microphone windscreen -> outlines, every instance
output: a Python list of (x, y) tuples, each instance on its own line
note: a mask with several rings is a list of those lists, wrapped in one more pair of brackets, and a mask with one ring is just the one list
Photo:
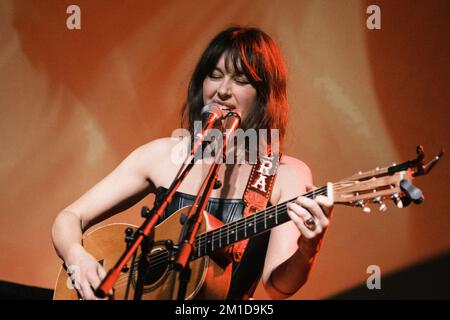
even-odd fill
[(215, 115), (217, 119), (223, 118), (222, 117), (222, 111), (219, 105), (215, 103), (211, 103), (204, 106), (201, 111), (201, 115), (203, 118), (206, 117), (210, 117), (211, 115)]

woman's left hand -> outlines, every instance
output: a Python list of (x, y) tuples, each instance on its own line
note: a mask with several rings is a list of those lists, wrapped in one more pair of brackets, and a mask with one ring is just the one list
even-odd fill
[[(315, 255), (320, 248), (320, 244), (325, 232), (329, 225), (333, 209), (333, 201), (329, 198), (323, 195), (318, 195), (314, 200), (303, 196), (298, 197), (296, 200), (287, 205), (288, 211), (287, 209), (288, 214), (301, 233), (298, 244), (301, 250), (305, 253), (311, 256)], [(315, 191), (316, 187), (312, 185), (306, 185), (306, 192)]]

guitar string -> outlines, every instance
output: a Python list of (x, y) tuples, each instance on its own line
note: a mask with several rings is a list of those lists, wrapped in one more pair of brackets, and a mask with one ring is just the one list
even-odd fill
[[(139, 261), (135, 262), (131, 271), (131, 266), (128, 272), (126, 274), (120, 275), (114, 286), (114, 288), (121, 288), (123, 284), (128, 284), (129, 278), (129, 273), (131, 272), (135, 273), (137, 271), (139, 262), (140, 259), (136, 259)], [(169, 262), (169, 253), (165, 252), (167, 253), (163, 253), (157, 254), (160, 256), (155, 257), (150, 260), (150, 264), (148, 268), (154, 268), (157, 266), (162, 265), (166, 262), (165, 261)]]
[[(261, 211), (254, 214), (261, 214), (254, 220), (256, 225), (257, 224), (263, 221), (265, 217), (263, 216), (275, 212), (278, 210), (282, 211), (276, 214), (279, 215), (285, 212), (284, 210), (288, 203), (294, 201), (292, 199), (272, 207), (266, 210)], [(242, 221), (238, 220), (238, 222), (232, 226), (226, 225), (216, 230), (220, 230), (230, 228), (236, 229), (238, 233), (240, 231), (246, 228), (247, 223), (246, 219), (242, 219)], [(162, 253), (158, 258), (158, 256), (154, 257), (150, 260), (150, 264), (149, 268), (154, 268), (159, 265), (166, 262), (168, 254), (164, 258)], [(196, 241), (198, 248), (206, 244), (207, 238), (207, 233), (198, 236)], [(322, 187), (311, 192), (305, 194), (302, 196), (314, 195), (323, 195), (326, 187)], [(135, 270), (139, 262), (139, 259), (135, 262), (133, 270)], [(123, 280), (126, 280), (128, 283), (128, 273)], [(121, 280), (116, 281), (116, 286), (120, 284)], [(222, 231), (219, 233), (221, 234), (220, 238), (223, 239)], [(123, 278), (120, 275), (119, 279)]]
[[(254, 223), (257, 224), (263, 220), (267, 218), (267, 214), (273, 213), (275, 210), (276, 215), (282, 214), (284, 210), (288, 203), (294, 201), (294, 198), (283, 203), (277, 205), (265, 210), (254, 213), (257, 215)], [(236, 229), (237, 233), (244, 228), (245, 230), (247, 223), (247, 218), (245, 218), (240, 220), (231, 226), (230, 224), (224, 226), (216, 230), (211, 231), (212, 241), (214, 241), (214, 232), (219, 233), (219, 241), (223, 239), (222, 232), (230, 228)], [(151, 259), (150, 262), (149, 268), (154, 268), (159, 265), (166, 262), (169, 255), (167, 252), (161, 252)], [(118, 280), (114, 286), (115, 288), (119, 288), (123, 286), (125, 281), (125, 285), (128, 285), (129, 277), (129, 273), (119, 276)], [(326, 186), (319, 188), (302, 195), (307, 197), (310, 196), (321, 195), (326, 194)], [(208, 232), (203, 234), (196, 237), (196, 242), (200, 248), (203, 244), (207, 244)], [(139, 263), (139, 259), (138, 258), (132, 267), (134, 273)], [(335, 191), (340, 183), (333, 183)], [(277, 214), (277, 210), (281, 207), (283, 207), (283, 211)], [(220, 233), (216, 231), (221, 230)], [(345, 188), (345, 184), (343, 187)]]
[[(242, 231), (246, 229), (248, 223), (247, 217), (234, 223), (223, 226), (218, 229), (209, 231), (209, 232), (199, 235), (197, 238), (198, 247), (205, 246), (208, 242), (215, 241), (220, 238), (221, 240), (225, 238), (225, 240), (227, 235), (231, 231), (235, 235)], [(276, 211), (266, 211), (264, 214), (260, 213), (255, 219), (253, 215), (248, 217), (252, 217), (252, 221), (249, 222), (253, 223), (258, 224), (264, 221), (265, 215), (267, 220), (267, 214), (271, 215)], [(281, 205), (277, 205), (277, 211), (279, 210), (281, 212), (276, 212), (277, 216), (283, 214), (285, 210), (287, 205), (283, 204), (279, 204)], [(271, 217), (268, 218), (271, 219)]]
[[(247, 219), (253, 219), (252, 224), (255, 220), (255, 225), (267, 218), (267, 214), (271, 214), (281, 209), (283, 212), (288, 203), (293, 202), (296, 198), (289, 200), (259, 212), (254, 213), (254, 215), (257, 215), (256, 222), (253, 215), (239, 220), (235, 223), (228, 224), (221, 227), (198, 236), (199, 247), (200, 246), (204, 245), (208, 237), (209, 232), (212, 237), (214, 233), (218, 234), (220, 229), (220, 234), (226, 231), (226, 232), (230, 231), (230, 228), (233, 228), (233, 232), (237, 228), (237, 232), (241, 231), (246, 228), (246, 226), (248, 223)], [(326, 187), (322, 187), (311, 192), (305, 194), (302, 196), (311, 196), (322, 195), (326, 194)], [(222, 240), (223, 236), (220, 237)]]
[[(276, 206), (277, 208), (274, 206), (268, 209), (255, 213), (255, 215), (259, 214), (259, 216), (257, 216), (256, 223), (257, 223), (261, 222), (264, 218), (265, 217), (261, 214), (263, 213), (266, 215), (275, 212), (279, 209), (280, 209), (280, 213), (278, 213), (278, 215), (282, 214), (284, 211), (285, 207), (288, 203), (293, 201), (294, 200), (291, 200), (284, 202)], [(246, 227), (247, 222), (246, 219), (240, 219), (242, 220), (238, 220), (232, 227), (230, 224), (222, 226), (222, 227), (218, 229), (213, 231), (217, 233), (218, 230), (222, 230), (221, 233), (227, 228), (233, 228), (233, 230), (237, 229), (238, 231), (242, 231), (243, 227)], [(207, 237), (207, 233), (198, 236), (196, 242), (197, 242), (201, 245), (205, 244), (202, 240)], [(320, 192), (313, 192), (318, 195), (324, 193)], [(313, 191), (317, 191), (319, 189), (317, 189)], [(255, 221), (255, 219), (252, 220)]]
[[(166, 253), (164, 257), (162, 253), (159, 255), (151, 258), (149, 268), (155, 268), (163, 264), (168, 262), (168, 261), (167, 257), (170, 256)], [(128, 278), (129, 274), (128, 274), (121, 280), (117, 281), (115, 286), (116, 288), (120, 288), (121, 286), (120, 285), (124, 282), (128, 283)], [(196, 244), (197, 242), (197, 247), (201, 247), (205, 242), (199, 241), (197, 238)], [(136, 270), (137, 267), (139, 262), (138, 258), (136, 262), (135, 262), (133, 270)], [(242, 230), (242, 226), (238, 226), (238, 233), (240, 229), (241, 230)], [(281, 212), (277, 213), (281, 215)], [(258, 220), (262, 221), (262, 218)]]
[[(149, 268), (155, 268), (166, 263), (168, 263), (168, 259), (169, 254), (165, 254), (161, 253), (161, 254), (151, 258)], [(121, 276), (114, 287), (117, 288), (121, 288), (123, 284), (127, 285), (129, 280), (129, 273), (128, 273), (123, 277)], [(136, 262), (135, 262), (133, 270), (136, 270), (138, 266), (139, 260), (138, 258)], [(199, 248), (202, 244), (203, 246), (202, 242), (197, 240), (196, 243)], [(237, 227), (242, 230), (242, 227)], [(282, 213), (283, 212), (279, 212), (278, 215)], [(258, 219), (261, 221), (264, 219)]]
[[(265, 210), (255, 213), (255, 215), (260, 214), (255, 220), (254, 218), (255, 224), (262, 222), (262, 220), (266, 218), (267, 214), (275, 212), (282, 207), (282, 212), (276, 214), (278, 215), (284, 213), (285, 206), (294, 200), (292, 199), (277, 205)], [(237, 229), (238, 232), (242, 230), (242, 223), (245, 229), (247, 224), (247, 219), (243, 219), (232, 225), (228, 224), (216, 230), (211, 231), (220, 234), (218, 238), (222, 239), (225, 237), (222, 234), (225, 229), (233, 228), (233, 230)], [(166, 263), (169, 254), (165, 253), (162, 253), (157, 256), (152, 258), (150, 264), (149, 268), (153, 268), (163, 263)], [(320, 188), (319, 188), (305, 194), (303, 196), (325, 195), (324, 191), (327, 191), (325, 186)], [(205, 245), (208, 237), (207, 235), (209, 232), (197, 236), (197, 241), (199, 247)], [(119, 277), (115, 287), (119, 286), (124, 281), (128, 282), (129, 274)], [(345, 185), (341, 186), (340, 183), (334, 183), (334, 190), (338, 190), (340, 187), (345, 188)], [(211, 233), (212, 237), (212, 241), (216, 240), (213, 233)], [(135, 269), (139, 262), (139, 259), (134, 265)], [(216, 231), (221, 230), (221, 233)]]

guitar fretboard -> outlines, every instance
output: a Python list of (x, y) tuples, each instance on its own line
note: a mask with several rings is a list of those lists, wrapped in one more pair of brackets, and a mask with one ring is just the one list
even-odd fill
[[(242, 218), (219, 228), (196, 236), (195, 243), (195, 247), (191, 258), (196, 259), (208, 254), (216, 250), (262, 233), (290, 220), (287, 210), (287, 204), (294, 201), (296, 198), (292, 199)], [(327, 187), (325, 186), (302, 195), (304, 196), (313, 199), (320, 194), (326, 194)]]

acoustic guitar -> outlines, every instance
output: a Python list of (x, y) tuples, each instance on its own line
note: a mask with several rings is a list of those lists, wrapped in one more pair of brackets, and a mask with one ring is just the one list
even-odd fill
[[(191, 277), (186, 289), (186, 299), (226, 299), (231, 278), (231, 267), (230, 258), (224, 249), (229, 245), (262, 233), (288, 221), (287, 206), (293, 199), (265, 209), (254, 214), (225, 225), (213, 216), (205, 212), (203, 222), (196, 238), (190, 261)], [(419, 205), (423, 200), (422, 192), (410, 182), (416, 177), (427, 174), (443, 155), (443, 150), (425, 166), (423, 162), (424, 154), (420, 145), (417, 149), (418, 156), (415, 160), (407, 161), (401, 164), (358, 173), (337, 182), (328, 184), (303, 195), (313, 200), (317, 195), (325, 195), (333, 199), (335, 204), (360, 207), (367, 212), (371, 210), (368, 204), (379, 204), (379, 211), (385, 211), (387, 207), (384, 200), (393, 200), (399, 209), (413, 202)], [(188, 206), (177, 211), (155, 228), (153, 236), (153, 245), (143, 258), (140, 252), (124, 267), (114, 287), (112, 299), (133, 299), (138, 275), (137, 269), (139, 261), (144, 258), (148, 264), (144, 277), (142, 299), (168, 300), (177, 298), (179, 283), (179, 272), (175, 271), (173, 263), (178, 251), (177, 242), (182, 228), (181, 219), (190, 211)], [(108, 270), (113, 267), (125, 248), (124, 236), (131, 234), (138, 227), (131, 225), (118, 223), (101, 227), (83, 236), (83, 246)], [(80, 298), (69, 277), (64, 265), (59, 272), (53, 298), (68, 300)], [(77, 272), (76, 267), (71, 272)]]

